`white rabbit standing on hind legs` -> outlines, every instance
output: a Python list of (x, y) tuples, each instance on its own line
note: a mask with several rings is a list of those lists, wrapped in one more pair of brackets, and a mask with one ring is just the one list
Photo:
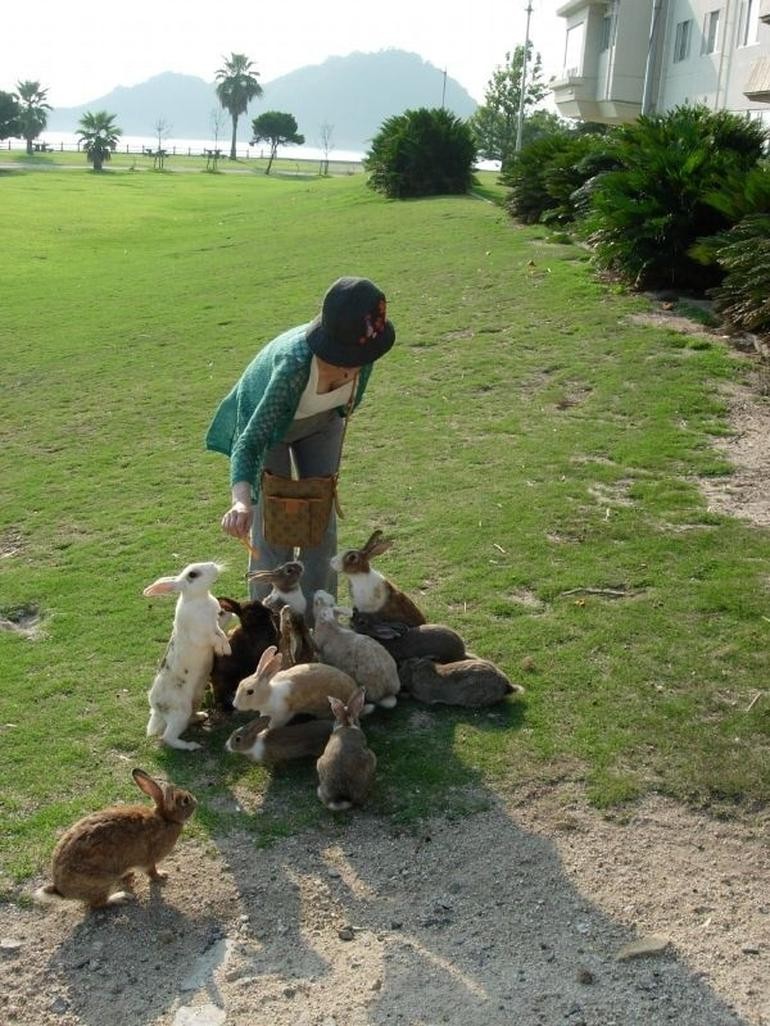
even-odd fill
[(193, 750), (201, 747), (200, 743), (181, 740), (179, 735), (195, 720), (205, 716), (198, 712), (211, 672), (215, 655), (230, 655), (231, 651), (227, 637), (219, 625), (220, 604), (209, 590), (219, 576), (220, 567), (214, 562), (192, 563), (175, 577), (162, 577), (143, 590), (146, 597), (178, 593), (171, 638), (148, 695), (151, 712), (146, 730), (147, 736), (160, 735), (163, 742), (176, 749)]

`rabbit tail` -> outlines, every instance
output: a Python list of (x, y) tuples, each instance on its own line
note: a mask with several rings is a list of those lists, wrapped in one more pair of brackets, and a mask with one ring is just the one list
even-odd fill
[(318, 796), (322, 803), (331, 811), (335, 812), (348, 810), (352, 808), (352, 802), (348, 800), (334, 800), (327, 797), (320, 786), (317, 790)]

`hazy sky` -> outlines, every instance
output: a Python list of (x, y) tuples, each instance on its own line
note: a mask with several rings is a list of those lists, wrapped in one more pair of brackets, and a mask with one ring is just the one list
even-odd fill
[[(363, 0), (285, 0), (262, 5), (258, 0), (225, 0), (205, 4), (199, 0), (131, 0), (127, 4), (98, 0), (45, 0), (41, 3), (18, 1), (4, 4), (0, 36), (0, 90), (12, 91), (19, 79), (36, 79), (49, 89), (48, 99), (54, 107), (72, 106), (98, 98), (118, 85), (131, 86), (165, 70), (191, 74), (212, 82), (223, 57), (233, 51), (245, 53), (252, 59), (262, 84), (299, 67), (357, 51), (370, 52), (392, 47), (414, 52), (455, 78), (480, 102), (494, 68), (505, 61), (505, 53), (524, 41), (527, 0), (487, 0), (476, 9), (444, 0), (393, 0), (376, 6)], [(566, 24), (554, 13), (563, 0), (533, 0), (531, 39), (543, 58), (546, 79), (561, 67)]]

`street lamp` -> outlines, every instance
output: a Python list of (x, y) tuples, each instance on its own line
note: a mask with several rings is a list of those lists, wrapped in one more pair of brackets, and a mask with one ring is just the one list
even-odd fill
[(531, 0), (529, 0), (526, 10), (527, 15), (525, 35), (525, 39), (520, 84), (520, 96), (517, 123), (517, 129), (515, 147), (515, 152), (519, 152), (522, 147), (526, 79), (528, 59), (528, 54), (530, 42), (530, 22), (533, 9)]

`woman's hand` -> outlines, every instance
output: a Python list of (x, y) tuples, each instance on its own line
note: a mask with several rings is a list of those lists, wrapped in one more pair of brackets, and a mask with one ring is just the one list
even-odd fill
[(242, 502), (235, 502), (221, 519), (221, 525), (224, 532), (236, 538), (249, 538), (253, 517), (253, 506)]
[(235, 538), (249, 538), (253, 517), (253, 510), (250, 487), (247, 482), (237, 482), (232, 487), (232, 504), (230, 508), (221, 519), (221, 525), (224, 532)]

